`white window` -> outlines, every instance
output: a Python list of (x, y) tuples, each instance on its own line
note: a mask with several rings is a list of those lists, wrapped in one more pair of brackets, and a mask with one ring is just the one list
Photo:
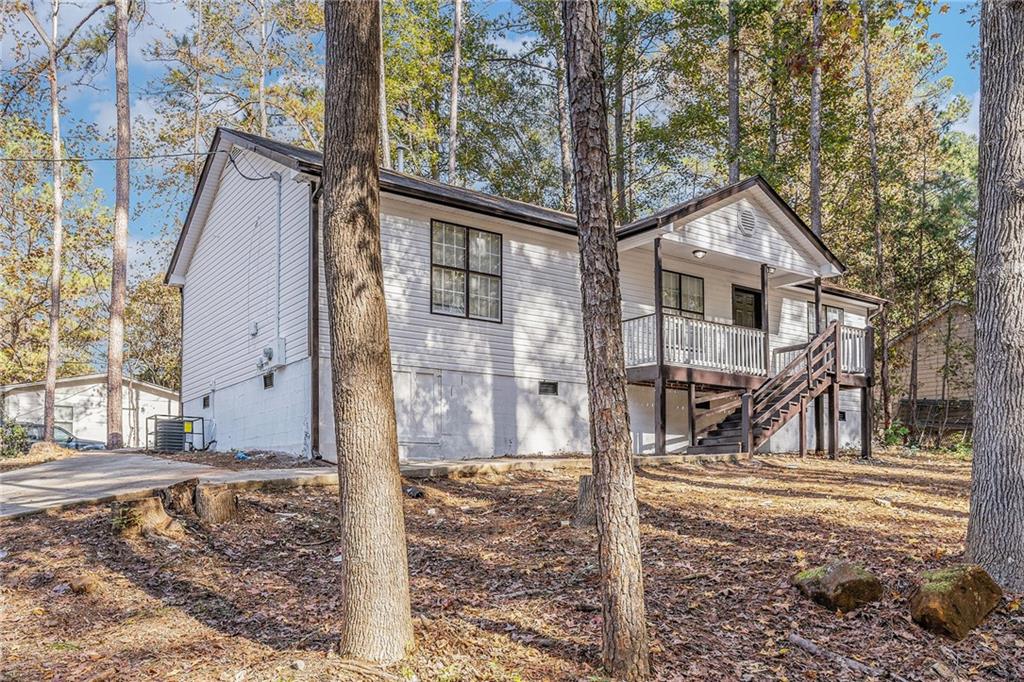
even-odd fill
[(680, 315), (700, 319), (704, 319), (704, 282), (702, 278), (669, 271), (662, 271), (662, 304), (666, 311)]
[[(824, 319), (823, 328), (835, 321), (838, 321), (840, 327), (844, 325), (844, 310), (839, 307), (823, 305)], [(814, 302), (807, 302), (807, 325), (808, 337), (812, 338), (817, 335), (816, 324), (815, 306)]]
[(431, 248), (431, 312), (497, 322), (502, 321), (502, 238), (499, 234), (433, 220)]

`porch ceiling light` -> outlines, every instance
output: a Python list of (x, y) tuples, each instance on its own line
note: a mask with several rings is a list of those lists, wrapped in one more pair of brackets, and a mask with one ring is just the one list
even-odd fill
[(700, 249), (695, 249), (692, 253), (695, 258), (700, 259), (704, 258), (707, 254), (708, 253), (704, 250)]
[(768, 266), (767, 269), (767, 273), (769, 274), (773, 274), (776, 272), (776, 268), (773, 266)]

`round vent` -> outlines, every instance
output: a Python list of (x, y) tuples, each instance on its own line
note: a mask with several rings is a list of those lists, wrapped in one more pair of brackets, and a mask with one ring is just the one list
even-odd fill
[(750, 236), (754, 233), (756, 226), (756, 217), (754, 211), (748, 207), (741, 210), (740, 223), (740, 229), (743, 234)]

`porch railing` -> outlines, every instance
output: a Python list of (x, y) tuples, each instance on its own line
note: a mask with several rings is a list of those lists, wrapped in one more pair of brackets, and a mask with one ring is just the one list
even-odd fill
[[(703, 368), (726, 372), (766, 376), (762, 330), (712, 322), (669, 314), (664, 316), (664, 360), (668, 364)], [(657, 363), (655, 315), (651, 314), (623, 321), (623, 332), (626, 366), (632, 366)]]
[[(843, 326), (840, 329), (841, 358), (842, 372), (849, 374), (866, 374), (868, 369), (868, 354), (869, 336), (868, 329)], [(778, 372), (804, 351), (806, 344), (799, 344), (773, 349), (773, 374)]]

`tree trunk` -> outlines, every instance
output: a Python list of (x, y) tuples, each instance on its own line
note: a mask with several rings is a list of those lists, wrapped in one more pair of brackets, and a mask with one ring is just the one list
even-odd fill
[(260, 0), (259, 7), (260, 33), (260, 51), (258, 56), (259, 64), (258, 87), (258, 106), (260, 135), (266, 137), (268, 130), (268, 118), (266, 96), (267, 58), (268, 47), (267, 24), (267, 15), (266, 0)]
[(821, 85), (821, 67), (822, 55), (821, 46), (822, 0), (812, 0), (812, 32), (813, 66), (811, 81), (809, 143), (811, 230), (820, 237), (822, 230), (821, 205)]
[(985, 568), (1005, 590), (1024, 592), (1024, 448), (1024, 420), (1019, 406), (1024, 396), (1024, 336), (1019, 325), (1024, 316), (1024, 273), (1019, 265), (1024, 259), (1024, 197), (1020, 190), (1020, 179), (1024, 174), (1024, 38), (1019, 27), (1024, 26), (1024, 4), (986, 1), (981, 9), (981, 85), (979, 183), (980, 197), (977, 232), (976, 345), (975, 393), (976, 407), (971, 504), (967, 535), (967, 555)]
[(454, 185), (456, 181), (457, 162), (459, 78), (461, 59), (462, 25), (463, 21), (462, 0), (454, 0), (454, 33), (452, 79), (451, 85), (449, 134), (448, 147), (449, 154), (448, 159), (448, 182)]
[(581, 475), (578, 481), (578, 493), (574, 517), (572, 521), (573, 526), (579, 528), (593, 528), (597, 525), (596, 514), (596, 507), (594, 490), (593, 485), (593, 475)]
[(729, 183), (737, 183), (740, 178), (740, 106), (739, 102), (740, 74), (739, 31), (737, 14), (738, 8), (738, 0), (728, 0), (728, 68), (729, 150)]
[(562, 6), (576, 180), (575, 189), (580, 251), (580, 274), (595, 495), (598, 520), (598, 544), (603, 616), (602, 660), (609, 673), (618, 680), (643, 680), (650, 675), (638, 514), (634, 485), (622, 339), (618, 256), (613, 222), (605, 94), (597, 0), (563, 0)]
[(124, 342), (124, 321), (126, 290), (130, 176), (129, 158), (131, 151), (128, 57), (128, 0), (115, 0), (115, 75), (117, 131), (116, 137), (115, 196), (115, 213), (107, 365), (107, 448), (114, 449), (124, 446), (122, 395)]
[(382, 154), (381, 158), (383, 167), (392, 169), (391, 157), (386, 87), (386, 79), (383, 34), (383, 2), (378, 2), (379, 41), (381, 45), (379, 63), (380, 76), (379, 81), (379, 93), (381, 150)]
[(780, 100), (779, 65), (779, 60), (778, 16), (774, 13), (772, 19), (771, 57), (769, 61), (770, 65), (768, 114), (768, 133), (767, 154), (768, 168), (773, 171), (777, 161), (779, 130), (779, 104)]
[(54, 0), (52, 5), (49, 50), (49, 73), (51, 120), (51, 143), (53, 158), (53, 231), (50, 288), (49, 329), (44, 398), (44, 440), (53, 441), (56, 383), (60, 349), (59, 330), (61, 295), (63, 231), (62, 218), (63, 209), (62, 148), (60, 125), (60, 109), (57, 64), (57, 44), (59, 11), (60, 5), (59, 0)]
[[(878, 295), (885, 296), (887, 292), (885, 261), (882, 228), (882, 218), (883, 210), (877, 147), (877, 125), (873, 97), (873, 76), (870, 58), (870, 0), (863, 0), (861, 4), (862, 18), (862, 46), (867, 125), (869, 145), (869, 158), (873, 200), (872, 223), (874, 238), (876, 286)], [(891, 422), (889, 361), (887, 309), (884, 305), (880, 310), (876, 325), (880, 354), (880, 396), (882, 405), (883, 429), (889, 429)]]
[(197, 184), (203, 163), (200, 157), (202, 144), (200, 120), (202, 100), (202, 61), (203, 39), (203, 0), (197, 0), (196, 6), (197, 18), (197, 24), (194, 45), (193, 68), (195, 72), (195, 78), (193, 86), (194, 109), (193, 114), (193, 179)]
[[(615, 62), (613, 70), (614, 86), (614, 108), (613, 112), (614, 134), (614, 154), (613, 158), (615, 177), (615, 190), (614, 194), (616, 217), (620, 223), (625, 222), (626, 210), (626, 188), (625, 170), (626, 166), (624, 93), (623, 83), (624, 79), (624, 41), (621, 26), (616, 26)], [(616, 24), (622, 21), (620, 14), (616, 12)]]
[(340, 651), (344, 655), (385, 664), (400, 660), (413, 644), (404, 520), (401, 491), (386, 304), (384, 296), (379, 213), (379, 38), (379, 12), (376, 2), (325, 3), (326, 51), (324, 194), (325, 200), (325, 264), (331, 334), (332, 385), (340, 485), (341, 569)]
[(557, 114), (559, 130), (559, 144), (561, 179), (561, 207), (563, 211), (572, 211), (573, 195), (572, 161), (571, 154), (571, 138), (566, 86), (565, 56), (561, 46), (555, 45)]

